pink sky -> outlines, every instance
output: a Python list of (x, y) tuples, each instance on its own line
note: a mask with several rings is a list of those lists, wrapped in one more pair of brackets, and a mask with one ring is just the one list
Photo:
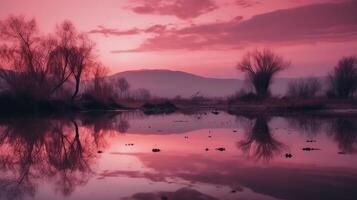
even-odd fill
[(10, 15), (23, 15), (36, 18), (41, 29), (45, 32), (53, 31), (56, 25), (66, 19), (70, 20), (82, 31), (88, 32), (90, 36), (97, 44), (98, 55), (102, 62), (109, 66), (112, 72), (149, 68), (180, 70), (211, 77), (243, 77), (235, 69), (236, 64), (244, 53), (250, 50), (258, 48), (271, 48), (291, 61), (292, 66), (279, 76), (314, 76), (326, 75), (342, 56), (357, 55), (357, 1), (353, 0), (223, 0), (109, 0), (102, 1), (96, 0), (51, 0), (33, 0), (29, 1), (11, 0), (0, 0), (0, 19), (4, 19)]

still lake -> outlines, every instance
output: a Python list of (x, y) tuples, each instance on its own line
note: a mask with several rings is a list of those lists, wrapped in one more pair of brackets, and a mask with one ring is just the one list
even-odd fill
[(146, 115), (140, 112), (104, 113), (83, 113), (77, 116), (59, 117), (13, 117), (0, 119), (0, 199), (28, 199), (53, 200), (60, 199), (151, 200), (196, 200), (225, 199), (229, 200), (284, 199), (288, 200), (315, 199), (357, 199), (357, 117), (315, 117), (311, 115), (277, 116), (266, 115), (244, 116), (232, 115), (224, 112), (214, 113), (207, 111), (194, 113), (177, 113), (165, 115)]

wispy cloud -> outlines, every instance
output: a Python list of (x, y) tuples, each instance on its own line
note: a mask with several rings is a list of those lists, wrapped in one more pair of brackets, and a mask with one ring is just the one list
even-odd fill
[(109, 28), (107, 28), (103, 26), (97, 26), (97, 28), (89, 31), (88, 33), (95, 34), (102, 34), (107, 37), (110, 36), (117, 36), (134, 35), (144, 33), (155, 33), (159, 34), (165, 31), (167, 27), (167, 25), (162, 25), (156, 24), (158, 25), (153, 25), (147, 28), (141, 29), (137, 28), (133, 28), (128, 30), (124, 30)]

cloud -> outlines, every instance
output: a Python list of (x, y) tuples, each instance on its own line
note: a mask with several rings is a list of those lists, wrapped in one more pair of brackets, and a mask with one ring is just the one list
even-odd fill
[(139, 29), (135, 28), (127, 30), (122, 30), (107, 28), (103, 26), (97, 26), (97, 29), (90, 30), (88, 33), (97, 34), (102, 34), (106, 36), (107, 38), (110, 35), (122, 36), (126, 35), (130, 35), (139, 34), (141, 31)]
[(123, 30), (107, 28), (103, 26), (97, 26), (97, 28), (89, 31), (88, 33), (95, 34), (102, 34), (107, 37), (110, 36), (120, 36), (131, 35), (135, 35), (143, 33), (154, 33), (158, 34), (161, 33), (166, 30), (167, 26), (165, 25), (160, 25), (156, 24), (158, 25), (153, 25), (147, 28), (141, 29), (137, 28), (133, 28), (128, 30)]
[(214, 48), (241, 48), (251, 44), (292, 44), (311, 43), (324, 41), (335, 42), (357, 40), (357, 1), (346, 1), (348, 2), (332, 3), (316, 4), (295, 8), (276, 11), (258, 15), (243, 21), (241, 16), (225, 22), (218, 22), (207, 24), (192, 25), (178, 29), (178, 28), (165, 29), (142, 43), (138, 48), (126, 51), (113, 51), (113, 53), (173, 50), (197, 50), (207, 48), (211, 49)]
[(184, 20), (189, 19), (195, 18), (202, 15), (217, 9), (218, 7), (213, 0), (150, 0), (152, 1), (144, 0), (134, 1), (134, 6), (129, 7), (129, 9), (136, 13), (141, 14), (171, 15), (179, 18)]
[(242, 8), (246, 8), (251, 7), (257, 4), (261, 4), (260, 3), (259, 1), (245, 0), (236, 0), (235, 3), (236, 5)]

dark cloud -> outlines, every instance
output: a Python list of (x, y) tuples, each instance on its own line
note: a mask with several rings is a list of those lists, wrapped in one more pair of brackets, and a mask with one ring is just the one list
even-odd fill
[[(224, 22), (218, 22), (209, 24), (193, 25), (178, 29), (167, 29), (146, 40), (140, 47), (125, 52), (146, 51), (175, 50), (179, 49), (192, 50), (207, 48), (213, 49), (214, 48), (238, 48), (243, 47), (248, 44), (292, 44), (311, 43), (323, 41), (328, 41), (332, 42), (356, 40), (357, 36), (357, 1), (346, 1), (348, 2), (316, 4), (289, 9), (280, 10), (255, 16), (249, 19), (242, 21), (242, 17), (238, 17), (232, 20)], [(124, 51), (113, 51), (113, 53), (119, 53)]]
[(168, 15), (172, 15), (177, 17), (181, 19), (191, 19), (212, 11), (218, 8), (218, 7), (213, 0), (150, 0), (152, 1), (144, 0), (134, 1), (134, 6), (129, 7), (129, 9), (136, 13), (141, 14), (147, 14)]

